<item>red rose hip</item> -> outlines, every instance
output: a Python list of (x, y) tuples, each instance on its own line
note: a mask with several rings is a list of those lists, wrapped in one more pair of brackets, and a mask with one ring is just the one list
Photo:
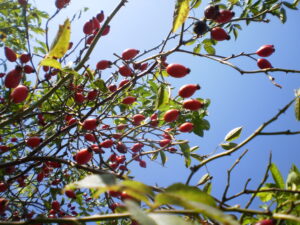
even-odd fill
[(266, 59), (262, 58), (261, 58), (257, 60), (257, 64), (260, 69), (267, 69), (272, 68), (272, 66), (270, 62)]
[(191, 132), (193, 130), (194, 126), (194, 124), (190, 122), (185, 122), (187, 123), (182, 123), (184, 124), (180, 125), (179, 130), (181, 132)]
[(167, 73), (171, 76), (176, 78), (180, 78), (186, 76), (190, 71), (190, 69), (180, 64), (169, 64), (166, 69)]
[(261, 57), (267, 57), (271, 55), (275, 50), (274, 45), (264, 45), (260, 47), (256, 52), (257, 55)]
[(211, 38), (217, 41), (230, 40), (230, 37), (224, 29), (220, 27), (216, 27), (212, 29), (211, 32)]
[(198, 101), (200, 100), (194, 99), (187, 99), (189, 100), (185, 100), (183, 103), (183, 108), (193, 111), (199, 110), (203, 106), (202, 102)]
[(20, 85), (16, 87), (12, 92), (10, 96), (10, 97), (14, 103), (20, 103), (22, 102), (27, 98), (28, 94), (29, 91), (27, 87), (23, 85)]
[(163, 117), (165, 122), (172, 122), (178, 119), (180, 112), (179, 110), (175, 109), (170, 109), (172, 110), (168, 110), (164, 115), (164, 117)]
[(183, 98), (187, 98), (192, 96), (195, 92), (201, 88), (198, 84), (187, 84), (183, 86), (179, 89), (178, 95)]

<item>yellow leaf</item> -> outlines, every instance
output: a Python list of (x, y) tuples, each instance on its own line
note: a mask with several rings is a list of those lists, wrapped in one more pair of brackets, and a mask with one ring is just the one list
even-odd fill
[(173, 25), (172, 32), (174, 32), (184, 23), (187, 18), (189, 14), (189, 0), (177, 0), (176, 7), (175, 5), (175, 10), (173, 18)]
[(40, 63), (40, 66), (47, 66), (58, 69), (61, 69), (61, 64), (56, 60), (52, 58), (47, 58), (43, 59)]
[(51, 46), (48, 56), (50, 58), (59, 58), (63, 57), (68, 50), (69, 46), (71, 30), (71, 25), (69, 19), (66, 19), (66, 20), (63, 25), (61, 25), (59, 26), (59, 30)]

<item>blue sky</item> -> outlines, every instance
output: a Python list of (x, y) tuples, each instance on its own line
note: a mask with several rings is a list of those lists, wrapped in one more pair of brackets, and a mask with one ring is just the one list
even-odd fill
[[(300, 75), (277, 72), (273, 74), (277, 82), (282, 85), (282, 89), (275, 87), (264, 74), (251, 74), (241, 75), (233, 69), (209, 60), (177, 53), (168, 58), (168, 62), (180, 62), (191, 69), (191, 73), (183, 79), (168, 78), (168, 81), (176, 87), (173, 96), (181, 85), (189, 83), (198, 83), (202, 88), (197, 94), (197, 97), (212, 99), (208, 118), (212, 128), (202, 138), (190, 135), (182, 135), (181, 139), (189, 139), (191, 146), (200, 145), (199, 153), (208, 154), (214, 151), (223, 140), (227, 132), (236, 127), (243, 126), (243, 132), (239, 140), (241, 141), (249, 135), (260, 125), (272, 117), (289, 101), (294, 97), (294, 90), (300, 87)], [(97, 61), (104, 58), (113, 60), (113, 53), (121, 53), (125, 48), (149, 49), (158, 44), (164, 39), (171, 27), (174, 4), (174, 0), (129, 0), (125, 7), (121, 10), (112, 22), (110, 34), (103, 38), (91, 56), (90, 64), (95, 65)], [(270, 150), (273, 154), (273, 161), (279, 167), (285, 178), (292, 163), (300, 166), (299, 136), (276, 136), (258, 137), (232, 156), (217, 160), (201, 170), (194, 177), (191, 184), (195, 184), (208, 170), (214, 178), (213, 183), (213, 192), (214, 196), (220, 196), (225, 186), (226, 172), (244, 149), (249, 149), (249, 153), (244, 158), (233, 173), (232, 189), (228, 193), (235, 193), (241, 190), (247, 178), (253, 178), (249, 186), (254, 189), (263, 176), (267, 164)], [(299, 55), (300, 45), (300, 35), (299, 26), (300, 16), (299, 11), (292, 11), (287, 11), (288, 20), (283, 26), (277, 18), (270, 17), (272, 21), (268, 24), (263, 23), (246, 26), (242, 22), (243, 29), (239, 34), (238, 40), (222, 41), (216, 46), (217, 54), (228, 56), (234, 53), (247, 52), (254, 52), (261, 46), (265, 44), (275, 44), (276, 51), (269, 59), (275, 67), (281, 68), (300, 69)], [(160, 186), (168, 185), (175, 182), (185, 182), (190, 169), (185, 169), (183, 159), (169, 154), (169, 160), (164, 168), (156, 162), (148, 163), (147, 169), (132, 166), (132, 170), (137, 179), (151, 185), (156, 184)], [(119, 1), (72, 0), (72, 4), (62, 11), (58, 17), (51, 23), (50, 33), (54, 34), (57, 29), (57, 23), (62, 23), (67, 16), (72, 17), (73, 13), (84, 7), (90, 8), (72, 26), (72, 40), (78, 40), (82, 35), (82, 27), (85, 22), (103, 9), (107, 16)], [(286, 130), (299, 131), (299, 125), (294, 116), (293, 106), (280, 119), (270, 126), (266, 131), (281, 131)], [(237, 64), (246, 69), (257, 70), (256, 62), (247, 60), (234, 60)], [(56, 7), (48, 2), (36, 0), (37, 6), (54, 12)], [(194, 12), (196, 16), (203, 15), (203, 9), (208, 1), (203, 1), (201, 7)], [(221, 152), (222, 148), (218, 148), (216, 152)]]

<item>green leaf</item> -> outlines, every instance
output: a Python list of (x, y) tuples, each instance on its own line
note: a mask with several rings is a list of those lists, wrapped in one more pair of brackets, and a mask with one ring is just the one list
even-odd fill
[(239, 1), (240, 0), (228, 0), (228, 2), (229, 2), (233, 5), (237, 4)]
[(138, 221), (139, 224), (144, 225), (157, 225), (157, 223), (143, 211), (140, 208), (136, 203), (132, 201), (127, 201), (126, 199), (125, 204), (128, 210), (131, 215), (131, 217), (137, 221)]
[(212, 183), (210, 182), (208, 183), (206, 183), (203, 189), (204, 192), (208, 194), (210, 194), (212, 189)]
[(293, 164), (289, 172), (288, 177), (287, 175), (286, 185), (288, 188), (292, 188), (294, 184), (297, 188), (297, 186), (300, 186), (300, 173), (297, 167)]
[(179, 216), (173, 215), (162, 214), (156, 213), (151, 213), (147, 215), (156, 222), (157, 225), (193, 225), (193, 223), (187, 221), (183, 218)]
[(196, 39), (193, 39), (185, 43), (186, 47), (187, 46), (193, 45), (196, 41)]
[(278, 188), (284, 189), (285, 187), (284, 179), (283, 178), (279, 170), (275, 164), (273, 162), (270, 167), (270, 170), (273, 178)]
[(239, 144), (231, 142), (230, 142), (228, 143), (224, 143), (220, 144), (221, 147), (226, 150), (229, 150), (237, 146)]
[(294, 0), (293, 5), (295, 6), (293, 7), (297, 7), (300, 2), (300, 0)]
[(164, 166), (167, 160), (167, 156), (166, 156), (165, 152), (161, 151), (158, 153), (160, 153), (161, 161), (162, 161), (162, 165)]
[(51, 47), (49, 52), (48, 57), (53, 58), (51, 57), (59, 58), (63, 57), (68, 50), (70, 40), (71, 30), (71, 25), (69, 19), (66, 19), (63, 25), (60, 25), (59, 30)]
[(191, 163), (190, 152), (190, 148), (188, 143), (181, 143), (183, 144), (179, 144), (179, 145), (184, 157), (185, 157), (185, 166), (188, 168), (189, 167)]
[(162, 84), (159, 88), (158, 91), (155, 103), (155, 107), (154, 110), (166, 108), (164, 107), (168, 107), (168, 105), (170, 98), (170, 92), (169, 87), (166, 87), (166, 86)]
[(297, 9), (294, 4), (292, 4), (288, 2), (282, 2), (283, 4), (284, 5), (290, 9), (294, 10), (298, 10)]
[(56, 60), (52, 58), (46, 58), (42, 60), (39, 65), (42, 66), (47, 66), (52, 67), (57, 69), (61, 69), (62, 68), (60, 63)]
[(181, 206), (186, 207), (187, 203), (187, 201), (191, 201), (201, 203), (212, 206), (216, 206), (216, 204), (213, 198), (209, 195), (198, 188), (193, 186), (188, 186), (184, 184), (180, 183), (177, 183), (172, 185), (165, 189), (165, 192), (157, 194), (155, 198), (155, 204), (160, 205), (168, 204), (172, 204)]
[(200, 53), (201, 49), (201, 44), (197, 44), (197, 45), (193, 50), (193, 52), (197, 54)]
[[(271, 200), (272, 200), (274, 193), (272, 192), (258, 192), (257, 195), (261, 200), (263, 202), (267, 202)], [(264, 187), (259, 190), (262, 190), (267, 189), (267, 187)]]
[[(91, 175), (87, 176), (81, 180), (68, 185), (69, 186), (74, 186), (77, 188), (101, 188), (109, 186), (116, 185), (117, 183), (116, 177), (114, 175), (108, 174), (104, 174), (102, 175)], [(68, 189), (67, 187), (66, 189)]]
[(231, 131), (226, 134), (228, 135), (226, 135), (224, 140), (228, 142), (230, 142), (240, 137), (243, 127), (238, 127), (231, 130)]
[(201, 5), (202, 1), (203, 0), (193, 0), (192, 4), (190, 5), (192, 5), (194, 9), (199, 7)]
[(294, 107), (296, 120), (299, 121), (300, 121), (300, 97), (297, 97), (295, 101), (295, 106)]
[(286, 12), (287, 11), (283, 8), (281, 8), (280, 11), (280, 19), (282, 23), (285, 23), (287, 19)]
[(99, 90), (103, 92), (107, 92), (108, 90), (104, 81), (105, 80), (99, 79), (98, 79), (92, 83), (99, 89)]
[(205, 184), (206, 183), (210, 180), (211, 180), (212, 176), (209, 174), (207, 173), (201, 177), (199, 181), (198, 181), (196, 186)]
[(173, 18), (173, 23), (172, 32), (174, 32), (184, 23), (187, 18), (189, 14), (189, 0), (177, 0), (176, 7), (175, 5), (175, 10)]
[(213, 55), (215, 55), (216, 51), (215, 51), (214, 47), (213, 47), (210, 45), (204, 45), (204, 48), (207, 53)]

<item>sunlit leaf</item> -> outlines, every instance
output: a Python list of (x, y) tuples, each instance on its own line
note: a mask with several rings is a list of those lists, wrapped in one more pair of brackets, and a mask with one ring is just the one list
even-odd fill
[(170, 98), (170, 92), (169, 87), (164, 86), (166, 85), (162, 85), (158, 88), (158, 92), (156, 98), (155, 104), (155, 108), (154, 108), (155, 110), (160, 109), (166, 107), (168, 107), (168, 103)]
[(191, 162), (190, 155), (190, 148), (188, 144), (189, 143), (182, 143), (179, 145), (184, 157), (185, 157), (185, 163), (186, 167), (189, 167)]
[(284, 179), (283, 178), (279, 170), (275, 164), (273, 162), (270, 167), (270, 170), (273, 178), (278, 188), (284, 189), (285, 187)]
[(240, 137), (243, 127), (238, 127), (233, 129), (229, 132), (228, 132), (224, 139), (225, 141), (230, 142)]
[(294, 107), (296, 120), (300, 121), (300, 97), (297, 97), (295, 101), (295, 106)]
[(229, 150), (237, 146), (238, 144), (231, 142), (227, 143), (224, 143), (220, 144), (221, 147), (226, 150)]
[(175, 8), (175, 10), (173, 18), (173, 23), (172, 32), (174, 32), (184, 23), (187, 18), (189, 14), (189, 0), (177, 0)]
[(39, 65), (42, 66), (48, 66), (53, 68), (60, 69), (62, 68), (60, 63), (56, 60), (52, 58), (46, 58), (42, 60)]
[(157, 225), (157, 223), (143, 211), (140, 208), (135, 202), (131, 201), (125, 201), (125, 204), (128, 210), (131, 215), (131, 216), (134, 220), (138, 221), (139, 224), (144, 225)]
[(192, 225), (194, 224), (190, 222), (185, 220), (181, 217), (174, 215), (161, 214), (155, 213), (151, 213), (147, 215), (156, 222), (157, 225)]
[(115, 176), (110, 174), (105, 174), (101, 175), (90, 175), (86, 177), (79, 181), (75, 182), (72, 184), (70, 185), (73, 185), (78, 188), (101, 188), (103, 187), (115, 185), (117, 182), (117, 180)]

